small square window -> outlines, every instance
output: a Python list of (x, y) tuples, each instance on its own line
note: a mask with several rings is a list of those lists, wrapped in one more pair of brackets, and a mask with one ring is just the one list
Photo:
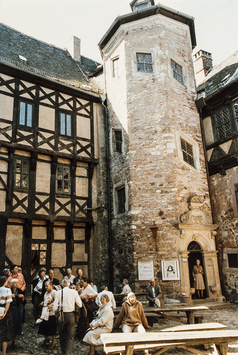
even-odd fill
[(227, 254), (228, 256), (228, 267), (231, 268), (238, 268), (238, 255), (237, 253), (233, 253), (231, 254)]
[(238, 208), (238, 183), (237, 183), (234, 185), (235, 189), (235, 194), (236, 198), (237, 210)]
[(182, 67), (172, 60), (171, 61), (171, 65), (173, 73), (173, 77), (179, 82), (184, 85), (183, 74), (183, 72)]
[(23, 158), (19, 157), (20, 158), (15, 158), (14, 163), (14, 184), (15, 188), (22, 189), (28, 189), (29, 187), (29, 161), (27, 158)]
[(19, 124), (22, 126), (28, 127), (32, 127), (33, 117), (33, 104), (27, 102), (21, 101), (20, 100), (20, 105), (19, 120)]
[(138, 72), (153, 73), (153, 69), (152, 56), (150, 53), (146, 54), (147, 53), (138, 53), (136, 54), (137, 66), (137, 70)]
[(70, 166), (60, 165), (57, 167), (56, 176), (56, 192), (62, 194), (70, 194)]
[(116, 58), (112, 60), (112, 73), (113, 77), (118, 77), (119, 75), (119, 58)]
[(114, 131), (115, 139), (115, 151), (119, 153), (122, 153), (122, 131), (120, 130), (116, 130)]
[(72, 118), (71, 114), (63, 113), (65, 112), (60, 112), (60, 135), (64, 135), (70, 137), (71, 137), (72, 133)]
[(117, 189), (117, 213), (120, 214), (125, 212), (125, 201), (126, 203), (125, 196), (125, 187), (120, 187), (122, 188)]
[(192, 166), (195, 167), (194, 160), (193, 150), (193, 146), (187, 142), (183, 139), (181, 137), (181, 147), (183, 155), (183, 160)]

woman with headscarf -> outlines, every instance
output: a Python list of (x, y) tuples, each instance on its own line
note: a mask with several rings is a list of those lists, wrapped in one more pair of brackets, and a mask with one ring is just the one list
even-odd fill
[(10, 308), (10, 304), (12, 301), (12, 294), (10, 289), (6, 287), (7, 278), (4, 276), (0, 276), (0, 342), (2, 345), (2, 355), (6, 355), (7, 346), (8, 342), (13, 340), (14, 338), (12, 320)]

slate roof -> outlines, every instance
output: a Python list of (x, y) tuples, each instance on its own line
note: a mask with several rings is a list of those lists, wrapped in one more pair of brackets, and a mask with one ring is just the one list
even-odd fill
[(206, 99), (210, 98), (212, 96), (218, 92), (224, 90), (230, 85), (238, 81), (238, 51), (232, 54), (232, 55), (222, 62), (216, 66), (210, 71), (206, 77), (198, 87), (197, 90), (197, 100), (202, 97)]
[(194, 22), (194, 18), (181, 12), (160, 4), (155, 5), (137, 12), (135, 11), (131, 13), (117, 17), (112, 24), (108, 30), (102, 38), (99, 43), (99, 48), (102, 50), (116, 32), (121, 25), (135, 21), (155, 15), (160, 14), (167, 17), (175, 20), (185, 24), (189, 26), (192, 45), (193, 50), (196, 46), (196, 39)]
[[(22, 33), (0, 22), (0, 63), (8, 64), (22, 70), (36, 74), (48, 79), (55, 80), (68, 85), (84, 90), (98, 93), (99, 89), (96, 84), (91, 78), (96, 70), (101, 64), (83, 56), (81, 56), (81, 61), (76, 61), (69, 55), (68, 51), (49, 44)], [(19, 56), (19, 55), (27, 59), (26, 64)]]

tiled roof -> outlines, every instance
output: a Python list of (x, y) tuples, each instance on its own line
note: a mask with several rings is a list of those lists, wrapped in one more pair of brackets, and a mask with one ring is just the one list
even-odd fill
[(208, 74), (201, 84), (197, 87), (198, 100), (201, 96), (205, 98), (209, 98), (210, 96), (219, 92), (238, 80), (238, 51), (237, 51), (225, 60), (213, 68)]
[[(37, 74), (45, 78), (52, 79), (60, 82), (83, 90), (95, 92), (97, 93), (99, 90), (94, 80), (91, 78), (100, 64), (97, 62), (83, 56), (81, 56), (81, 61), (75, 61), (70, 55), (67, 50), (59, 48), (36, 39), (30, 36), (24, 34), (10, 27), (0, 23), (0, 62), (10, 65), (22, 70)], [(27, 59), (26, 63), (20, 58), (23, 57)]]

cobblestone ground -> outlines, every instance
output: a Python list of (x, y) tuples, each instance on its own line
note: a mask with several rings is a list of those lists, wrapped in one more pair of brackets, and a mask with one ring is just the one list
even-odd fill
[[(26, 321), (23, 326), (23, 335), (17, 338), (16, 343), (16, 347), (13, 351), (9, 343), (7, 353), (10, 355), (22, 354), (20, 355), (33, 354), (37, 355), (48, 354), (61, 355), (58, 335), (56, 339), (57, 348), (50, 350), (45, 346), (41, 345), (44, 337), (38, 334), (38, 327), (33, 328), (31, 327), (32, 315), (32, 306), (30, 303), (26, 305)], [(228, 329), (238, 329), (238, 306), (233, 305), (229, 308), (222, 308), (210, 310), (203, 312), (203, 322), (218, 322), (226, 325)], [(155, 332), (161, 329), (178, 325), (178, 323), (167, 319), (159, 319), (149, 331)], [(75, 339), (74, 348), (72, 355), (85, 355), (89, 354), (89, 346), (85, 344), (77, 339)], [(191, 353), (185, 350), (177, 348), (173, 348), (163, 353), (166, 355), (170, 354), (183, 355), (191, 355)], [(228, 355), (238, 355), (238, 343), (229, 344)], [(202, 350), (209, 355), (217, 355), (217, 352), (212, 345), (208, 350)], [(98, 355), (104, 355), (102, 348), (98, 347)], [(143, 352), (137, 352), (137, 355), (143, 354)]]

